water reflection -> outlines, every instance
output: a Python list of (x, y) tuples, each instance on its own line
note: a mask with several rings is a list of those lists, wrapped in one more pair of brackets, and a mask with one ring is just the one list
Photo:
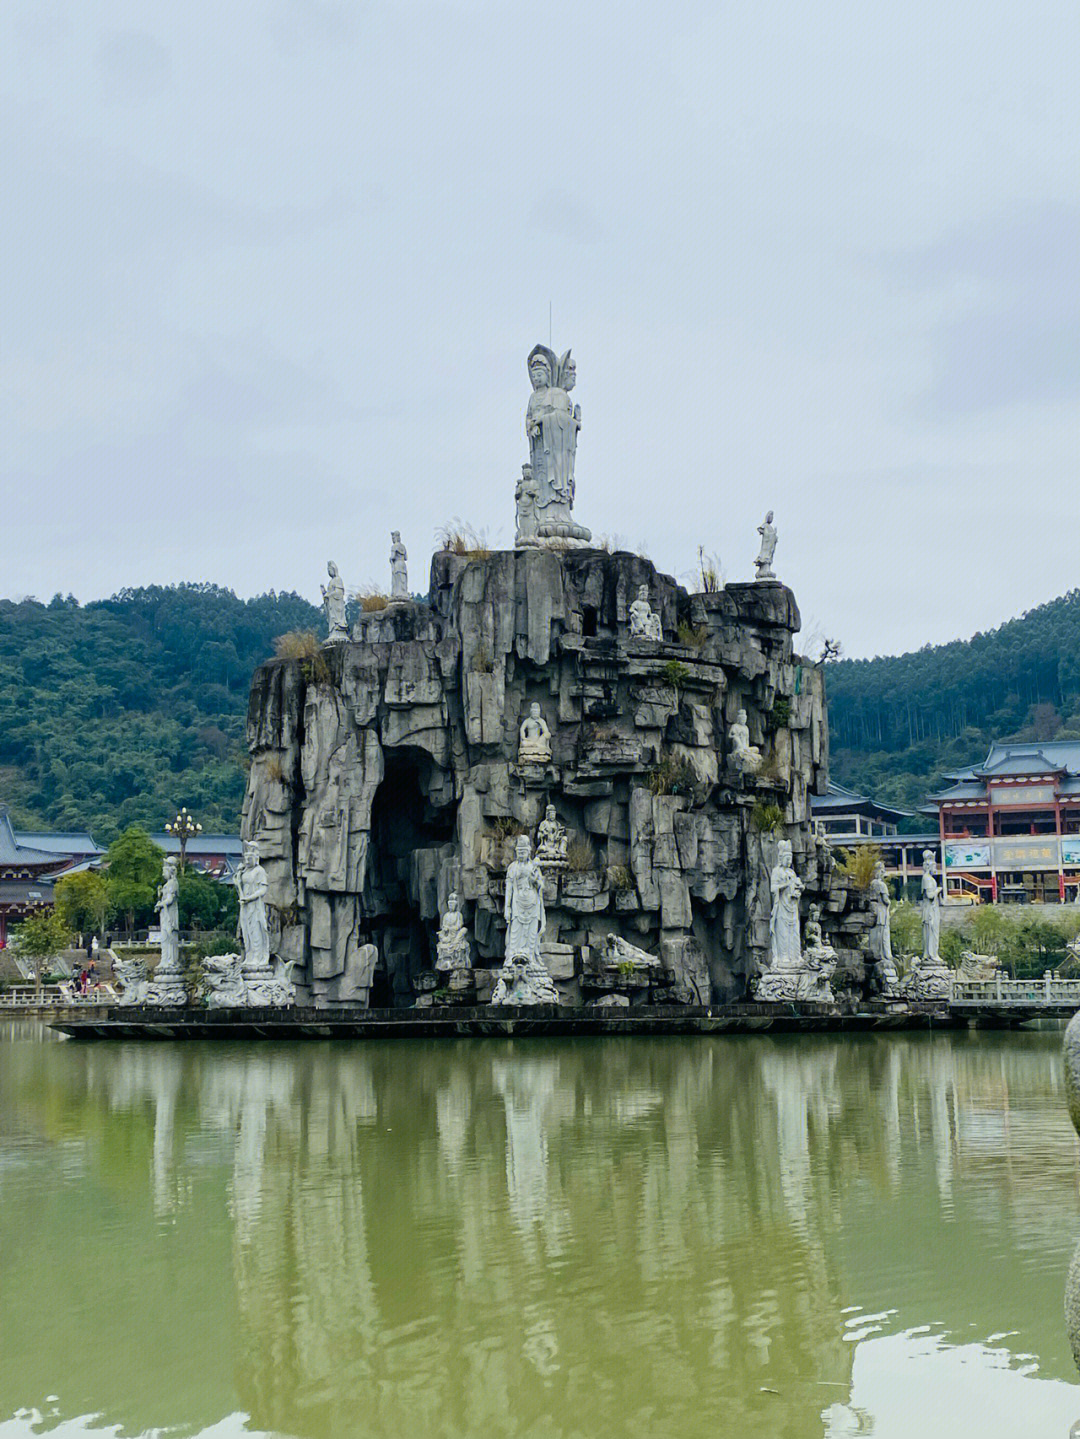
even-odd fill
[[(0, 1043), (0, 1254), (4, 1259), (0, 1419), (59, 1394), (58, 1416), (95, 1414), (134, 1433), (165, 1424), (185, 1433), (236, 1433), (234, 1412), (250, 1416), (245, 1430), (320, 1439), (349, 1435), (847, 1435), (928, 1435), (936, 1431), (912, 1412), (911, 1362), (959, 1394), (962, 1377), (1023, 1387), (1026, 1416), (1045, 1401), (1062, 1436), (1079, 1410), (1059, 1318), (1061, 1280), (1079, 1223), (1077, 1146), (1063, 1111), (1055, 1035), (541, 1041), (242, 1047), (175, 1045), (76, 1046), (26, 1038)], [(41, 1431), (18, 1419), (0, 1438)]]

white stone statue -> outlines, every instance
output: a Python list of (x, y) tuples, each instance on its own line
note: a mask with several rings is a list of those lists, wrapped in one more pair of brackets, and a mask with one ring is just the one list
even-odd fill
[(401, 540), (399, 531), (395, 530), (392, 534), (392, 544), (390, 556), (391, 574), (391, 599), (408, 599), (409, 595), (407, 577), (407, 551)]
[(528, 356), (528, 370), (533, 389), (526, 413), (526, 431), (530, 447), (531, 478), (535, 486), (539, 537), (587, 541), (591, 533), (573, 521), (572, 510), (575, 494), (575, 468), (577, 437), (581, 424), (581, 407), (572, 403), (570, 393), (576, 382), (576, 368), (568, 350), (559, 361), (549, 347), (537, 344)]
[(835, 1002), (830, 982), (837, 965), (836, 951), (822, 939), (819, 906), (811, 906), (807, 927), (807, 945), (804, 951), (800, 935), (799, 902), (804, 887), (794, 869), (791, 842), (783, 840), (778, 843), (777, 861), (770, 874), (772, 905), (770, 916), (770, 943), (768, 964), (756, 978), (752, 987), (756, 1000), (768, 1002), (783, 1002), (801, 1000), (829, 1003)]
[(554, 804), (549, 804), (546, 808), (545, 816), (538, 826), (537, 837), (537, 861), (542, 869), (564, 869), (567, 862), (566, 856), (568, 841), (568, 835), (564, 826), (558, 821)]
[(885, 876), (885, 864), (879, 860), (875, 866), (873, 877), (868, 890), (874, 925), (870, 933), (870, 953), (875, 963), (894, 963), (891, 945), (891, 899)]
[(761, 536), (761, 545), (759, 555), (756, 561), (756, 580), (772, 580), (776, 578), (772, 568), (772, 563), (777, 541), (777, 532), (773, 524), (773, 511), (769, 510), (762, 525), (758, 527), (758, 532)]
[(923, 851), (923, 869), (920, 908), (923, 936), (923, 956), (912, 963), (902, 988), (904, 998), (916, 1000), (948, 1000), (951, 996), (955, 976), (952, 970), (940, 957), (941, 891), (936, 875), (936, 862), (932, 851), (928, 849)]
[(340, 643), (348, 640), (349, 634), (346, 619), (346, 606), (345, 589), (337, 565), (332, 561), (328, 561), (329, 584), (321, 587), (328, 629), (327, 643)]
[(538, 492), (530, 464), (526, 463), (522, 467), (522, 476), (518, 483), (515, 496), (516, 502), (516, 548), (531, 546), (538, 544)]
[(923, 851), (923, 866), (920, 908), (923, 936), (923, 960), (940, 964), (939, 948), (941, 915), (940, 888), (936, 878), (936, 865), (932, 850)]
[(188, 998), (181, 963), (178, 904), (179, 892), (177, 856), (169, 855), (163, 860), (163, 881), (159, 889), (155, 908), (158, 914), (161, 937), (160, 960), (152, 976), (137, 998), (128, 1002), (167, 1006), (186, 1005)]
[(649, 589), (647, 585), (640, 585), (637, 598), (628, 606), (628, 614), (631, 638), (650, 639), (654, 638), (653, 627), (653, 614), (649, 598)]
[(451, 892), (448, 897), (446, 910), (443, 916), (436, 943), (437, 955), (435, 967), (437, 971), (452, 972), (469, 969), (471, 965), (471, 949), (469, 935), (460, 910), (460, 901), (457, 892)]
[(762, 764), (762, 758), (759, 748), (751, 745), (746, 710), (741, 708), (737, 714), (737, 720), (729, 727), (733, 761), (737, 768), (746, 773), (758, 773)]
[(650, 616), (648, 627), (648, 637), (657, 642), (661, 642), (663, 638), (661, 618), (659, 612), (653, 611)]
[(516, 845), (516, 858), (507, 869), (504, 910), (506, 925), (505, 959), (492, 998), (492, 1004), (558, 1003), (557, 991), (541, 957), (541, 941), (546, 923), (543, 895), (544, 877), (539, 865), (531, 856), (531, 844), (528, 836), (520, 836)]
[(793, 867), (792, 846), (788, 840), (781, 840), (778, 845), (777, 862), (770, 875), (770, 888), (772, 900), (769, 929), (770, 935), (769, 959), (771, 967), (781, 970), (798, 969), (802, 963), (802, 948), (800, 936), (799, 899), (804, 887)]
[(826, 943), (823, 938), (820, 919), (820, 904), (810, 904), (804, 938), (804, 956), (808, 963), (819, 965), (823, 962), (830, 960), (835, 963), (837, 956), (834, 948)]
[(179, 887), (178, 882), (178, 859), (174, 856), (166, 856), (163, 862), (163, 882), (159, 888), (155, 908), (158, 914), (161, 936), (161, 958), (154, 975), (159, 978), (181, 973), (178, 904)]
[(500, 970), (492, 996), (492, 1005), (518, 1005), (555, 1004), (559, 1002), (556, 986), (540, 960), (530, 961), (523, 955), (507, 959)]
[(518, 764), (548, 763), (552, 758), (551, 736), (549, 727), (543, 718), (539, 703), (533, 702), (530, 706), (529, 714), (520, 725)]
[(507, 926), (505, 957), (509, 959), (521, 955), (539, 961), (541, 940), (546, 922), (543, 893), (544, 878), (538, 862), (531, 856), (531, 842), (527, 836), (519, 836), (515, 848), (516, 858), (508, 867), (505, 886), (504, 916)]
[(260, 861), (258, 842), (244, 842), (242, 863), (237, 872), (236, 881), (240, 905), (240, 925), (243, 954), (243, 965), (245, 972), (268, 969), (270, 962), (270, 945), (265, 898), (268, 887), (268, 877)]

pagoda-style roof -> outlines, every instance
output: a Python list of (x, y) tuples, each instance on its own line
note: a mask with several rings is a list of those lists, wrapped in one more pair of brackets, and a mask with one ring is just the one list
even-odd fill
[(50, 869), (58, 867), (58, 860), (63, 856), (58, 856), (57, 852), (22, 843), (13, 828), (6, 807), (0, 805), (0, 868), (45, 868)]
[(1022, 776), (1050, 776), (1060, 774), (1080, 774), (1080, 741), (1064, 740), (1039, 742), (994, 742), (984, 763), (974, 769), (973, 774), (987, 778)]
[(911, 813), (879, 802), (840, 785), (830, 782), (824, 795), (810, 797), (813, 818), (826, 818), (832, 815), (859, 815), (887, 822), (899, 823), (911, 817)]
[(106, 851), (97, 844), (90, 833), (86, 831), (59, 831), (55, 832), (17, 831), (16, 836), (18, 844), (49, 852), (60, 859), (74, 857), (85, 858), (96, 855), (103, 855)]

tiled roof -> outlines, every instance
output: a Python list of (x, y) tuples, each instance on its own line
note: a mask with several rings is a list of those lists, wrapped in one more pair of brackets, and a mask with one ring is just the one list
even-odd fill
[(0, 866), (32, 866), (48, 865), (55, 868), (57, 862), (57, 852), (44, 850), (20, 843), (13, 829), (6, 808), (0, 806)]

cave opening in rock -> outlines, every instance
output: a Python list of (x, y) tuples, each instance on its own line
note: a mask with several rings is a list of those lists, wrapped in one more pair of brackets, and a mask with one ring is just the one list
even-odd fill
[(438, 919), (434, 893), (419, 893), (417, 851), (437, 849), (454, 839), (454, 804), (434, 805), (429, 797), (439, 776), (428, 752), (417, 747), (386, 749), (384, 777), (376, 793), (372, 810), (372, 846), (376, 912), (372, 915), (382, 962), (373, 980), (372, 1007), (412, 1003), (414, 976), (433, 966), (432, 934)]

